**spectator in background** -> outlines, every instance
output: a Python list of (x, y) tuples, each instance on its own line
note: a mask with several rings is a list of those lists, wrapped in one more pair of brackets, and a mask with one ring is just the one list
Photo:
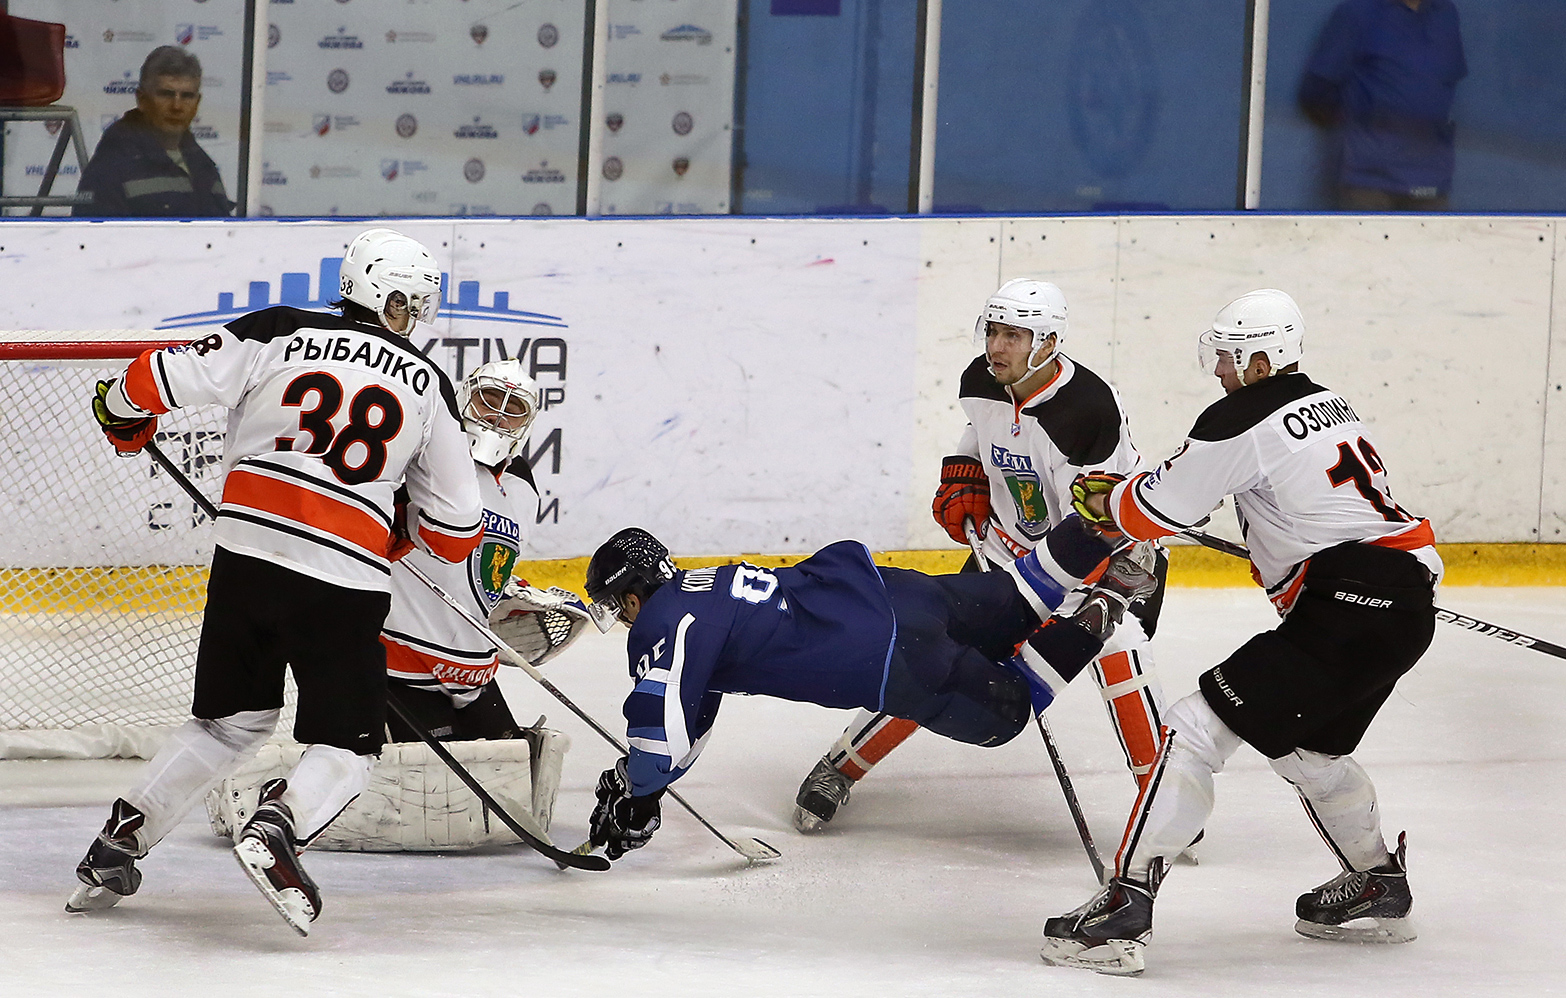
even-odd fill
[(1343, 144), (1337, 203), (1344, 210), (1375, 211), (1400, 210), (1439, 211), (1447, 208), (1454, 167), (1454, 124), (1451, 117), (1456, 85), (1467, 73), (1457, 11), (1451, 0), (1343, 0), (1329, 18), (1303, 78), (1298, 98), (1305, 113), (1322, 127), (1341, 125)]
[(198, 58), (177, 46), (162, 46), (151, 52), (141, 67), (136, 107), (106, 129), (80, 180), (79, 190), (93, 193), (93, 204), (74, 207), (73, 214), (80, 217), (135, 216), (227, 216), (235, 205), (227, 197), (216, 164), (197, 144), (189, 128), (199, 109), (202, 69)]

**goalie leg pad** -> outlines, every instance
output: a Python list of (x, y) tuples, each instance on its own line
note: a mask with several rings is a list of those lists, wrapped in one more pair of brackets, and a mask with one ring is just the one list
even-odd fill
[(361, 755), (331, 745), (315, 744), (307, 747), (298, 764), (287, 778), (287, 788), (280, 799), (293, 814), (296, 839), (306, 845), (324, 830), (367, 786), (375, 756)]
[[(389, 743), (373, 766), (366, 789), (310, 843), (312, 849), (367, 852), (446, 851), (516, 843), (516, 837), (423, 743)], [(570, 739), (561, 732), (539, 727), (526, 729), (520, 739), (443, 742), (443, 746), (468, 769), (508, 812), (541, 838), (545, 838), (558, 791), (563, 760)], [(299, 759), (300, 747), (267, 745), (255, 762), (208, 797), (208, 808), (216, 834), (232, 835), (253, 813), (261, 783), (284, 772)]]
[(178, 824), (202, 797), (255, 754), (276, 727), (280, 710), (242, 712), (219, 719), (192, 718), (173, 732), (142, 772), (141, 780), (123, 798), (145, 815), (145, 822), (135, 834), (139, 855), (144, 855)]
[(1301, 748), (1287, 755), (1270, 761), (1271, 767), (1295, 788), (1307, 813), (1320, 834), (1346, 871), (1366, 871), (1386, 862), (1388, 852), (1380, 824), (1375, 787), (1364, 770), (1350, 756), (1329, 756)]
[(1117, 856), (1117, 873), (1135, 880), (1148, 881), (1156, 864), (1166, 869), (1204, 828), (1214, 802), (1213, 778), (1242, 743), (1238, 735), (1227, 728), (1197, 692), (1177, 702), (1170, 709), (1160, 752), (1134, 807)]

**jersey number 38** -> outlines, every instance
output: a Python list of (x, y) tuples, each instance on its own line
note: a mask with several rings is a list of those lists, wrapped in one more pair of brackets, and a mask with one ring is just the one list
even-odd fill
[[(318, 371), (300, 375), (285, 388), (281, 401), (283, 405), (300, 407), (299, 430), (310, 434), (311, 440), (306, 453), (323, 455), (322, 461), (344, 484), (359, 485), (378, 479), (387, 460), (387, 443), (396, 437), (404, 422), (403, 410), (396, 396), (382, 386), (370, 385), (358, 390), (349, 404), (349, 422), (338, 432), (332, 422), (342, 405), (344, 393), (343, 385), (331, 374)], [(295, 437), (278, 437), (275, 449), (282, 451), (294, 450)]]

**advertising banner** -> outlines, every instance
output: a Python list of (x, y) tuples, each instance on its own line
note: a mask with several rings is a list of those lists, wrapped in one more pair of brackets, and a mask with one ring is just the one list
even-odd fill
[[(757, 228), (739, 219), (674, 221), (399, 220), (396, 227), (428, 245), (447, 273), (437, 321), (414, 328), (411, 341), (457, 380), (488, 359), (524, 358), (543, 403), (526, 449), (541, 493), (533, 523), (526, 529), (527, 557), (585, 556), (617, 529), (635, 523), (653, 530), (678, 552), (805, 551), (851, 536), (880, 549), (905, 547), (912, 430), (917, 227), (892, 226), (870, 239), (852, 223), (802, 220)], [(139, 328), (195, 338), (245, 312), (279, 303), (321, 310), (337, 297), (341, 254), (364, 223), (254, 221), (222, 223), (17, 224), (7, 232), (0, 281), (19, 292), (0, 301), (0, 328), (74, 330)], [(220, 436), (191, 440), (179, 457), (215, 493)], [(100, 441), (71, 458), (103, 461), (107, 484), (123, 466)], [(40, 390), (38, 398), (85, 414), (79, 398)], [(39, 447), (18, 458), (47, 464), (59, 450)], [(46, 288), (91, 286), (93, 294), (60, 296)], [(93, 440), (92, 426), (74, 421)]]
[[(89, 157), (105, 130), (135, 105), (140, 66), (152, 50), (163, 45), (181, 45), (201, 60), (203, 73), (201, 107), (191, 129), (197, 142), (216, 164), (230, 200), (238, 201), (239, 131), (241, 105), (246, 83), (242, 74), (245, 4), (240, 0), (10, 0), (9, 12), (12, 16), (65, 24), (67, 32), (65, 54), (66, 90), (59, 103), (76, 108)], [(61, 127), (61, 122), (7, 122), (4, 127), (3, 192), (11, 196), (37, 194)], [(69, 147), (50, 194), (74, 194), (80, 169)], [(68, 206), (44, 209), (48, 215), (70, 214)], [(6, 214), (29, 214), (30, 207), (5, 209)]]
[(526, 3), (480, 5), (450, 0), (340, 0), (336, 3), (273, 0), (269, 7), (261, 213), (290, 216), (405, 214), (440, 215), (528, 215), (575, 214), (577, 201), (584, 11), (581, 0), (530, 0)]
[(601, 201), (602, 214), (725, 214), (729, 212), (737, 5), (731, 0), (665, 0), (656, 4), (630, 0), (611, 0), (605, 95)]

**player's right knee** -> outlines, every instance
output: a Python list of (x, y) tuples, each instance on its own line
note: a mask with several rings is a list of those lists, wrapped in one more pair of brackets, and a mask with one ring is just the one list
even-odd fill
[(1189, 751), (1217, 773), (1222, 771), (1227, 760), (1238, 748), (1242, 740), (1215, 713), (1199, 691), (1191, 694), (1172, 705), (1166, 715), (1165, 723), (1175, 744)]
[(234, 752), (242, 754), (258, 749), (271, 735), (275, 729), (281, 714), (279, 708), (261, 711), (246, 711), (215, 719), (198, 719), (198, 723), (213, 738)]

